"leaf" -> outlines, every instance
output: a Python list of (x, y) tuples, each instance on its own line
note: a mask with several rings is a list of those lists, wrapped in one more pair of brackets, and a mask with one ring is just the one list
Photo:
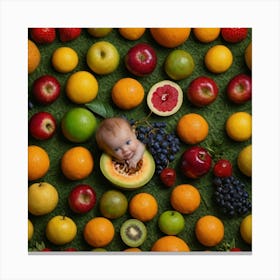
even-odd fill
[(110, 104), (102, 102), (103, 101), (97, 100), (95, 100), (89, 103), (85, 104), (85, 106), (93, 112), (99, 115), (104, 118), (114, 117), (115, 113), (113, 109), (110, 105)]

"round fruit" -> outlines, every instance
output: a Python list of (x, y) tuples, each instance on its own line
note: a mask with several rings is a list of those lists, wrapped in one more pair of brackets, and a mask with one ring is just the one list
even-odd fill
[(166, 236), (159, 238), (153, 245), (150, 251), (165, 252), (188, 252), (191, 250), (190, 249), (186, 242), (182, 239), (176, 236)]
[(88, 28), (87, 30), (90, 35), (94, 37), (99, 38), (107, 36), (111, 31), (112, 33), (113, 28)]
[(195, 65), (193, 58), (190, 53), (184, 50), (172, 50), (166, 58), (164, 65), (164, 68), (166, 73), (171, 79), (176, 80), (181, 80), (186, 78), (191, 75), (194, 69)]
[(28, 219), (28, 240), (29, 242), (32, 238), (34, 233), (34, 227), (31, 221)]
[(47, 214), (53, 211), (56, 207), (58, 203), (59, 198), (58, 193), (55, 187), (52, 185), (46, 182), (42, 182), (38, 183), (35, 183), (28, 187), (28, 211), (32, 214), (38, 216)]
[(95, 77), (90, 73), (86, 71), (78, 71), (71, 75), (67, 81), (66, 86), (66, 93), (68, 98), (73, 102), (77, 104), (84, 104), (89, 102), (95, 99), (98, 93), (98, 83)]
[(148, 193), (139, 193), (135, 195), (134, 195), (130, 201), (129, 204), (129, 212), (132, 217), (139, 220), (143, 222), (146, 222), (152, 220), (156, 215), (158, 211), (158, 205), (157, 201), (154, 196)]
[(63, 117), (61, 122), (61, 126), (63, 134), (69, 141), (77, 143), (81, 143), (86, 141), (90, 139), (93, 135), (97, 127), (97, 121), (93, 113), (90, 111), (84, 108), (75, 107), (66, 112)]
[(75, 50), (69, 47), (58, 47), (54, 52), (52, 56), (52, 64), (56, 71), (60, 72), (61, 73), (66, 73), (70, 72), (75, 69), (78, 64), (78, 55)]
[(162, 232), (168, 235), (176, 235), (178, 234), (184, 229), (185, 225), (185, 220), (182, 214), (176, 211), (171, 210), (167, 210), (160, 215), (158, 222), (159, 227)]
[(112, 89), (112, 99), (115, 105), (121, 109), (125, 110), (129, 110), (134, 108), (141, 104), (144, 98), (145, 93), (142, 84), (135, 79), (131, 78), (122, 78), (115, 83)]
[(185, 142), (187, 144), (196, 144), (202, 142), (208, 135), (209, 127), (207, 121), (201, 115), (194, 113), (190, 113), (183, 115), (178, 121), (176, 130), (179, 137), (181, 141)]
[(133, 248), (128, 248), (122, 251), (127, 252), (142, 252), (142, 250), (136, 247), (135, 248), (131, 247)]
[(191, 28), (150, 28), (150, 32), (155, 41), (162, 46), (169, 48), (174, 48), (184, 43), (188, 38), (190, 34), (191, 30)]
[(81, 146), (77, 146), (69, 149), (63, 154), (61, 161), (61, 169), (63, 173), (68, 179), (73, 180), (80, 180), (85, 178), (88, 177), (93, 170), (94, 166), (94, 160), (92, 155), (90, 151), (86, 148)]
[(105, 153), (102, 154), (100, 160), (100, 167), (101, 171), (107, 180), (108, 180), (114, 185), (118, 187), (126, 190), (130, 190), (137, 189), (143, 186), (149, 182), (153, 176), (155, 171), (155, 163), (153, 158), (150, 153), (146, 150), (143, 155), (143, 157), (136, 169), (133, 170), (126, 167), (126, 165), (120, 163), (114, 160), (112, 157)]
[(105, 247), (107, 245), (113, 240), (115, 232), (114, 226), (110, 220), (104, 217), (95, 217), (88, 221), (84, 228), (83, 234), (86, 242), (90, 245), (97, 248), (101, 247)]
[(127, 246), (132, 247), (138, 247), (143, 244), (146, 239), (147, 235), (147, 231), (146, 227), (143, 222), (140, 221), (136, 219), (129, 219), (124, 222), (121, 226), (120, 231), (121, 238), (122, 240)]
[(115, 190), (109, 190), (102, 194), (101, 199), (100, 197), (99, 207), (101, 214), (105, 217), (110, 219), (114, 219), (118, 218), (122, 216), (126, 213), (128, 207), (128, 203), (127, 199), (125, 195), (119, 191)]
[(238, 167), (243, 174), (249, 177), (253, 176), (252, 175), (252, 145), (249, 145), (245, 147), (239, 152), (237, 159), (237, 163)]
[(240, 225), (240, 233), (242, 238), (246, 243), (251, 244), (252, 242), (252, 216), (251, 214), (247, 216), (242, 220), (242, 221)]
[(227, 177), (232, 176), (232, 165), (230, 161), (226, 159), (219, 159), (215, 164), (213, 170), (214, 175), (218, 177)]
[(251, 138), (252, 132), (252, 115), (246, 112), (237, 112), (235, 113), (234, 113), (227, 119), (226, 124), (226, 131), (229, 137), (234, 140), (237, 141), (242, 142), (240, 141), (245, 141)]
[(155, 114), (161, 116), (169, 116), (175, 114), (181, 107), (183, 100), (183, 93), (181, 87), (176, 83), (168, 80), (164, 80), (153, 85), (150, 89), (147, 96), (147, 103), (150, 110)]
[(172, 207), (179, 212), (183, 214), (190, 214), (197, 210), (200, 205), (201, 199), (201, 197), (199, 191), (194, 186), (187, 184), (182, 184), (177, 186), (173, 189), (171, 193), (170, 200)]
[(210, 215), (207, 215), (202, 217), (196, 222), (195, 229), (195, 234), (199, 242), (203, 245), (209, 247), (215, 246), (219, 244), (222, 240), (224, 236), (224, 226), (221, 220), (218, 218), (214, 216)]
[(208, 43), (213, 41), (217, 39), (220, 33), (220, 28), (193, 28), (192, 30), (194, 34), (197, 39), (198, 40), (203, 43)]
[(61, 216), (59, 215), (52, 218), (51, 219), (47, 224), (46, 229), (46, 235), (49, 241), (56, 245), (63, 245), (72, 241), (75, 237), (77, 233), (77, 227), (75, 223), (71, 218), (65, 216)]
[(42, 148), (38, 146), (34, 145), (29, 145), (28, 148), (28, 180), (36, 180), (41, 178), (46, 175), (49, 169), (50, 165), (50, 160), (47, 152)]
[(39, 65), (41, 60), (41, 56), (40, 52), (38, 48), (34, 42), (30, 40), (28, 40), (28, 74), (30, 74), (34, 72), (37, 68)]
[(140, 39), (144, 33), (146, 29), (147, 28), (119, 28), (118, 30), (121, 36), (126, 39), (132, 41)]
[(251, 41), (247, 47), (246, 47), (244, 56), (245, 58), (245, 62), (247, 66), (251, 71), (252, 69), (252, 45)]
[(211, 47), (207, 52), (204, 59), (205, 63), (206, 66), (208, 70), (216, 74), (222, 73), (226, 71), (231, 67), (233, 60), (233, 56), (230, 50), (230, 49), (223, 45), (218, 45)]

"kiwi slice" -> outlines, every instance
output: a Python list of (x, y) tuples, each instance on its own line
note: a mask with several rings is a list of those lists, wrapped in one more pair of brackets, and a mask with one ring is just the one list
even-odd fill
[(128, 246), (131, 247), (137, 247), (143, 244), (143, 243), (146, 239), (147, 235), (147, 231), (146, 227), (142, 221), (135, 219), (130, 219), (125, 221), (122, 225), (120, 229), (120, 233), (122, 241)]

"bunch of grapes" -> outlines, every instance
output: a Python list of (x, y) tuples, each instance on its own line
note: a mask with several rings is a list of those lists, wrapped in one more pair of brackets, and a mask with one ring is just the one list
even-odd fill
[(231, 217), (235, 215), (240, 216), (245, 214), (251, 210), (251, 203), (249, 199), (249, 194), (245, 189), (245, 185), (239, 180), (233, 176), (225, 177), (226, 178), (216, 177), (214, 179), (214, 185), (216, 189), (214, 193), (214, 197), (215, 201), (224, 213)]
[(156, 165), (156, 171), (159, 175), (163, 169), (168, 166), (168, 164), (174, 160), (177, 153), (180, 149), (180, 142), (178, 137), (173, 133), (168, 133), (166, 130), (166, 123), (162, 122), (146, 123), (142, 125), (138, 125), (131, 121), (131, 124), (135, 124), (137, 138), (146, 145), (147, 149), (149, 150), (153, 157), (155, 161)]

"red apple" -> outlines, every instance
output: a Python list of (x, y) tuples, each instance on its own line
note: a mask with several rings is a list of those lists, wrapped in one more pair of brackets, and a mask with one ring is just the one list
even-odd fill
[(181, 169), (183, 173), (186, 177), (195, 179), (200, 177), (207, 173), (210, 169), (211, 168), (212, 160), (211, 156), (205, 148), (198, 146), (192, 146), (183, 153), (181, 161)]
[(193, 80), (192, 81), (189, 86), (187, 90), (187, 96), (190, 102), (196, 106), (198, 107), (202, 107), (210, 104), (214, 102), (218, 95), (218, 91), (219, 91), (218, 87), (216, 83), (213, 79), (204, 76), (200, 76)]
[(246, 102), (247, 101), (251, 100), (252, 96), (252, 84), (251, 77), (245, 74), (239, 74), (235, 76), (229, 81), (229, 82), (227, 86), (227, 95), (229, 99), (233, 102), (237, 104), (241, 104)]
[(96, 193), (94, 189), (89, 185), (85, 184), (79, 184), (73, 188), (68, 197), (68, 202), (70, 207), (73, 212), (81, 214), (86, 213), (92, 209), (95, 205), (96, 201)]
[(59, 82), (54, 76), (48, 75), (43, 75), (35, 80), (33, 84), (33, 89), (32, 87), (34, 99), (39, 103), (44, 105), (48, 105), (54, 102), (59, 96), (61, 87)]
[(130, 48), (125, 57), (125, 64), (128, 70), (133, 74), (137, 76), (144, 76), (149, 74), (153, 72), (156, 66), (157, 62), (157, 56), (155, 50), (149, 45), (145, 43), (139, 43), (134, 46)]
[(40, 112), (36, 113), (30, 118), (29, 123), (29, 131), (32, 136), (36, 139), (41, 140), (46, 140), (51, 138), (54, 134), (56, 130), (56, 121), (54, 117), (51, 113), (45, 112)]

